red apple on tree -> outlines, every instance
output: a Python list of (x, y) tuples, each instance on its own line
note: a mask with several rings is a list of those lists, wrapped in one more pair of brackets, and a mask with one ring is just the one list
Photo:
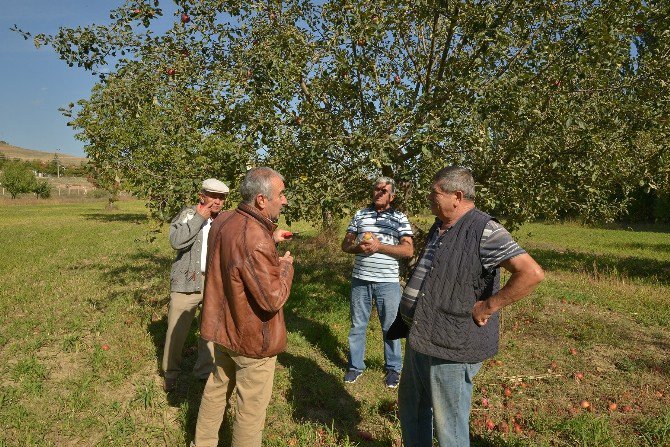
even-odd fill
[(181, 16), (181, 22), (185, 24), (189, 22), (190, 22), (190, 18), (188, 14), (184, 13), (182, 13)]

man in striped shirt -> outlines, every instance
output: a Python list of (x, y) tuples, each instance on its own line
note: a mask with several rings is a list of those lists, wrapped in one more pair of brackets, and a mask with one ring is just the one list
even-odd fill
[(354, 383), (366, 367), (364, 361), (366, 341), (366, 331), (371, 312), (373, 297), (375, 300), (384, 338), (384, 353), (386, 374), (385, 383), (388, 388), (397, 388), (402, 361), (400, 340), (386, 340), (386, 333), (396, 317), (400, 299), (399, 268), (398, 259), (413, 257), (413, 234), (407, 217), (402, 213), (392, 208), (391, 204), (395, 197), (395, 183), (390, 177), (379, 177), (374, 184), (373, 201), (369, 207), (359, 210), (350, 222), (341, 249), (347, 253), (356, 254), (352, 277), (350, 310), (351, 318), (351, 326), (349, 336), (349, 355), (348, 370), (344, 379), (347, 383)]

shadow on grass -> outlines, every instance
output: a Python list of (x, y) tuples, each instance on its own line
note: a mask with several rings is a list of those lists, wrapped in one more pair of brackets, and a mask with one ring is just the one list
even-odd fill
[(102, 212), (98, 213), (85, 213), (81, 216), (88, 220), (94, 220), (107, 223), (112, 222), (121, 222), (138, 224), (142, 224), (147, 222), (147, 218), (146, 214), (140, 213), (127, 213), (111, 212), (107, 213)]
[(622, 249), (642, 250), (646, 250), (658, 252), (670, 253), (670, 243), (656, 243), (634, 242), (629, 242), (625, 243), (618, 243), (608, 245), (611, 247)]
[(290, 386), (287, 392), (287, 397), (292, 406), (293, 419), (297, 421), (308, 421), (334, 428), (338, 433), (349, 435), (350, 439), (357, 439), (356, 427), (360, 420), (360, 404), (346, 391), (340, 378), (326, 372), (313, 360), (284, 352), (278, 355), (278, 361), (289, 370), (289, 377)]
[(585, 273), (592, 277), (601, 275), (615, 274), (627, 278), (645, 280), (666, 284), (670, 284), (670, 262), (636, 257), (622, 257), (611, 255), (585, 253), (568, 250), (560, 252), (555, 250), (539, 249), (531, 249), (531, 253), (534, 258), (545, 270), (564, 271)]

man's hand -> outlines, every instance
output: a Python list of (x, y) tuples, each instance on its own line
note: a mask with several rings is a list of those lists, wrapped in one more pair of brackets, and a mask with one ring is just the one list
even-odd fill
[(530, 294), (544, 278), (544, 273), (542, 269), (530, 255), (525, 253), (502, 262), (500, 266), (509, 271), (511, 275), (504, 287), (500, 289), (497, 293), (486, 300), (476, 302), (472, 310), (472, 317), (475, 323), (479, 326), (485, 325), (492, 314)]
[(273, 234), (273, 239), (276, 243), (288, 240), (292, 240), (293, 236), (293, 233), (289, 231), (281, 229), (276, 229)]
[(281, 261), (279, 262), (284, 261), (288, 262), (292, 264), (294, 259), (290, 252), (291, 251), (286, 251), (284, 255), (278, 259)]
[(371, 239), (363, 240), (358, 244), (362, 252), (367, 255), (370, 255), (378, 252), (381, 244), (377, 238), (373, 236)]
[(472, 317), (477, 326), (482, 326), (486, 325), (493, 312), (489, 307), (487, 301), (477, 301), (473, 307), (472, 312)]
[(196, 212), (200, 215), (206, 220), (210, 218), (212, 213), (212, 208), (214, 204), (213, 202), (208, 203), (210, 204), (205, 204), (199, 203), (196, 207)]

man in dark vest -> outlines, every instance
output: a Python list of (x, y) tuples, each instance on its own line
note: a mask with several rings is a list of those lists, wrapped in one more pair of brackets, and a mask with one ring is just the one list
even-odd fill
[[(508, 232), (493, 218), (475, 207), (474, 200), (475, 195), (474, 180), (469, 169), (451, 166), (436, 172), (428, 199), (436, 219), (427, 237), (425, 247), (403, 293), (397, 323), (405, 323), (409, 331), (399, 390), (399, 414), (404, 444), (408, 447), (431, 447), (434, 426), (440, 447), (469, 446), (469, 417), (472, 393), (472, 380), (479, 370), (483, 360), (496, 354), (498, 349), (499, 319), (498, 311), (532, 292), (544, 276), (543, 269), (512, 238)], [(511, 276), (503, 288), (499, 287), (499, 266), (509, 271)]]

